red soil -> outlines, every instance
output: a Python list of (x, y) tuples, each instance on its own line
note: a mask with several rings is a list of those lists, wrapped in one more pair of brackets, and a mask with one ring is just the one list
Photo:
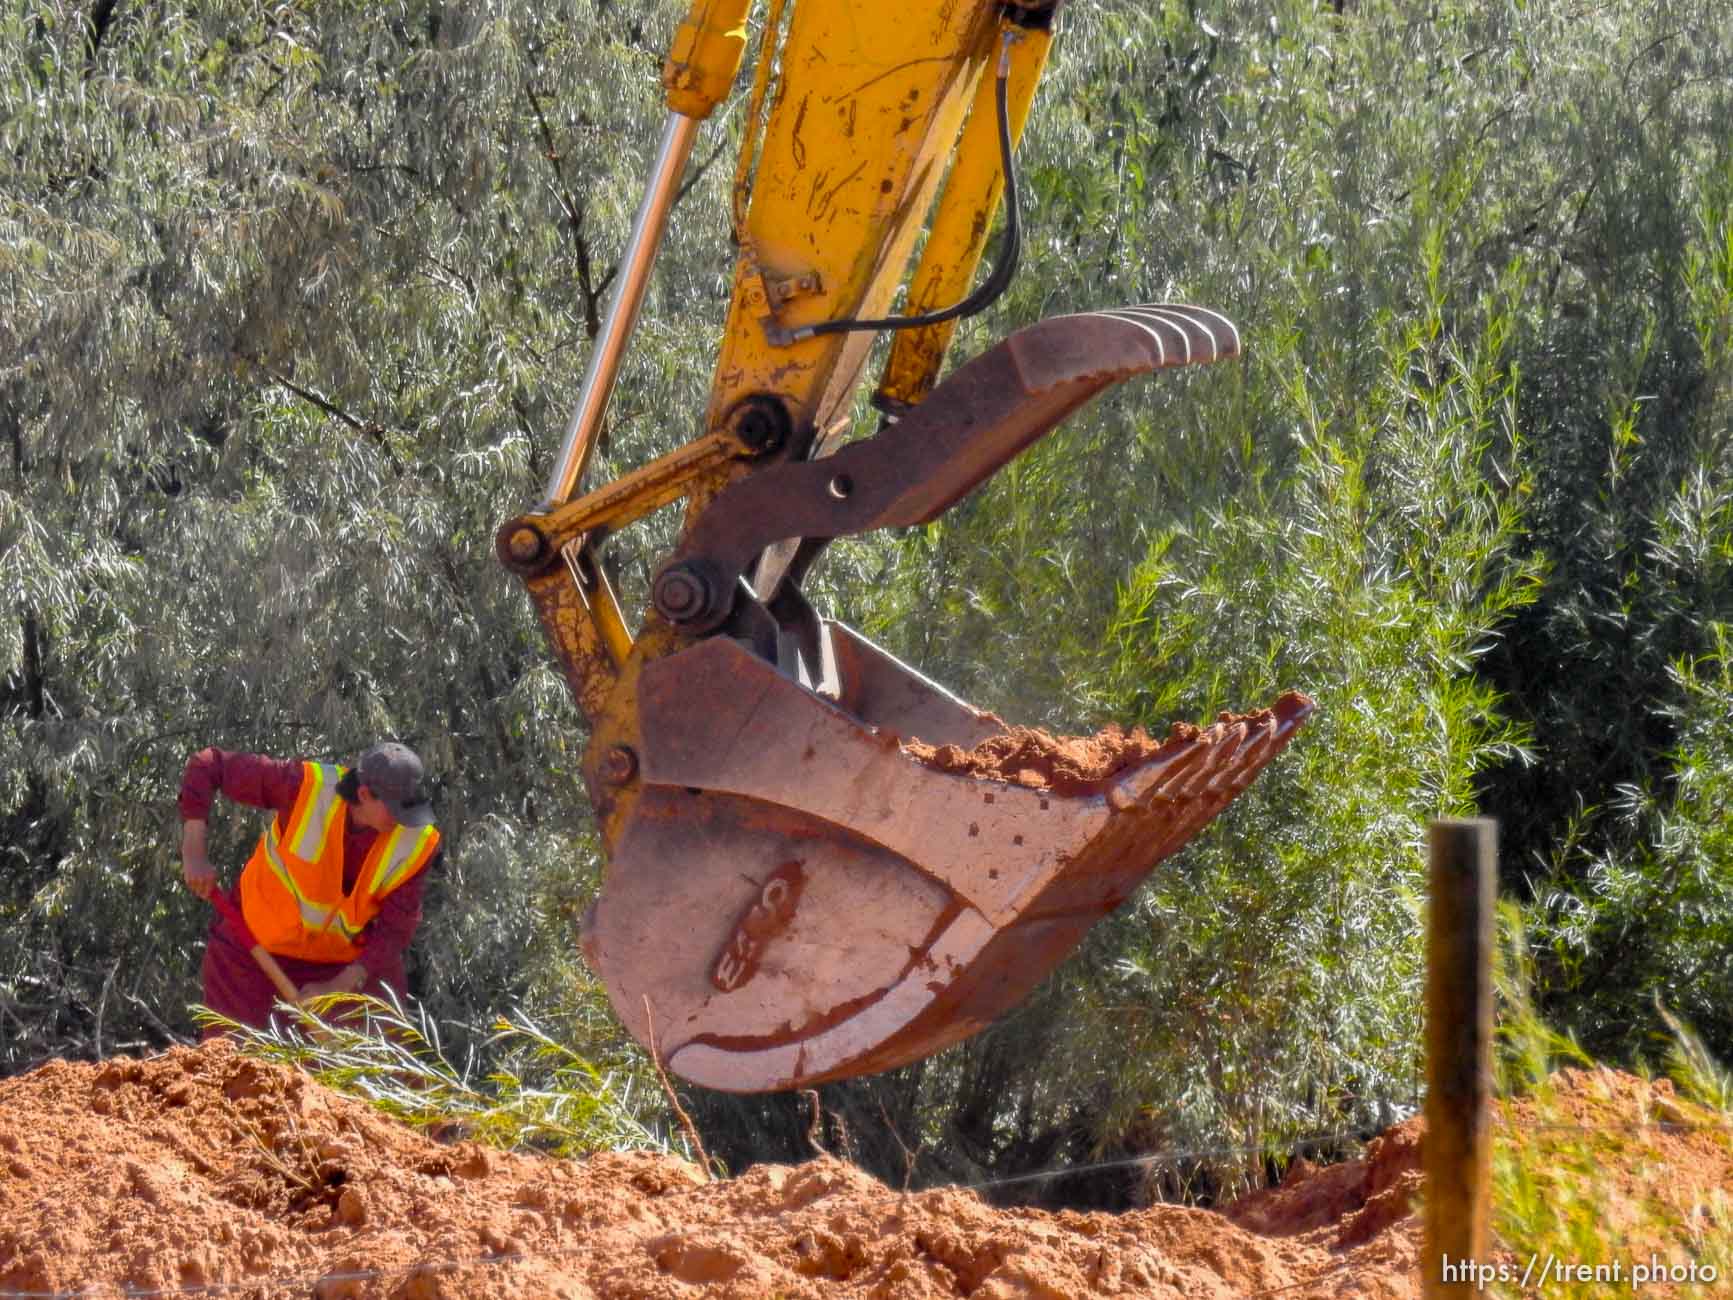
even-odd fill
[(0, 1083), (0, 1291), (120, 1295), (124, 1288), (210, 1288), (241, 1300), (294, 1295), (365, 1300), (635, 1300), (872, 1297), (878, 1300), (1140, 1297), (1318, 1300), (1338, 1296), (1417, 1298), (1419, 1227), (1407, 1210), (1418, 1181), (1419, 1124), (1411, 1121), (1372, 1143), (1365, 1159), (1319, 1170), (1297, 1163), (1285, 1183), (1220, 1213), (1165, 1205), (1123, 1214), (996, 1210), (963, 1189), (900, 1194), (839, 1161), (752, 1168), (732, 1180), (708, 1182), (692, 1164), (651, 1154), (602, 1154), (578, 1161), (442, 1145), (288, 1069), (252, 1061), (222, 1043), (95, 1065), (60, 1061)]
[(825, 1159), (797, 1167), (758, 1166), (731, 1180), (707, 1183), (693, 1165), (651, 1154), (602, 1154), (579, 1162), (440, 1144), (290, 1070), (249, 1060), (219, 1043), (100, 1065), (60, 1062), (0, 1083), (0, 1292), (225, 1286), (230, 1296), (436, 1300), (565, 1297), (575, 1300), (712, 1296), (752, 1300), (841, 1296), (920, 1300), (930, 1297), (1237, 1297), (1301, 1283), (1284, 1297), (1334, 1297), (1351, 1269), (1364, 1296), (1410, 1297), (1416, 1242), (1411, 1224), (1396, 1224), (1345, 1251), (1325, 1239), (1248, 1230), (1211, 1211), (1163, 1206), (1122, 1215), (993, 1210), (974, 1193), (951, 1189), (899, 1195), (852, 1166)]
[[(913, 738), (901, 739), (901, 746), (910, 756), (939, 771), (969, 775), (1051, 791), (1062, 795), (1095, 793), (1109, 778), (1169, 748), (1178, 748), (1197, 739), (1204, 730), (1187, 722), (1173, 723), (1166, 738), (1158, 741), (1141, 728), (1128, 731), (1114, 724), (1091, 736), (1056, 736), (1037, 728), (1013, 726), (966, 751), (955, 745), (936, 746)], [(1247, 721), (1255, 725), (1272, 717), (1272, 709), (1245, 714), (1220, 713), (1216, 725)]]
[[(1094, 784), (1157, 753), (1163, 746), (1140, 728), (1127, 732), (1117, 726), (1111, 726), (1091, 737), (1056, 737), (1040, 729), (1014, 726), (967, 751), (955, 745), (936, 746), (914, 739), (903, 740), (902, 748), (913, 757), (938, 771), (964, 774), (1068, 794), (1086, 791)], [(1181, 723), (1187, 734), (1176, 733), (1171, 739), (1195, 739), (1197, 728)]]

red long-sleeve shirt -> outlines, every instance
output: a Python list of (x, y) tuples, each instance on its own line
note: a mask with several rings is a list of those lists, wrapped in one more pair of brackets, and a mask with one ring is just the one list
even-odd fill
[[(177, 805), (183, 820), (207, 820), (216, 793), (241, 804), (273, 811), (288, 820), (298, 795), (303, 773), (302, 761), (208, 748), (193, 755), (186, 765)], [(379, 914), (362, 931), (358, 961), (374, 976), (400, 962), (421, 920), (423, 884), (442, 858), (440, 849), (426, 867), (383, 898)], [(378, 833), (345, 818), (343, 891), (350, 891)]]

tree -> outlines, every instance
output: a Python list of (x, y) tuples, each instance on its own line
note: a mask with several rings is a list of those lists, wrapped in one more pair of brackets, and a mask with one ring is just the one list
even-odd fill
[[(207, 743), (344, 760), (380, 734), (409, 739), (428, 759), (451, 852), (411, 979), (435, 1009), (473, 1021), (569, 972), (569, 919), (594, 883), (595, 850), (574, 773), (582, 735), (521, 594), (492, 559), (492, 528), (537, 491), (635, 195), (640, 163), (659, 113), (654, 51), (670, 15), (568, 6), (264, 5), (239, 2), (152, 6), (24, 4), (6, 12), (0, 63), (7, 203), (3, 418), (11, 453), (0, 518), (5, 557), (8, 752), (0, 810), (10, 860), (1, 911), (12, 939), (0, 981), (20, 1032), (6, 1037), (12, 1068), (72, 1044), (98, 1051), (183, 1029), (200, 914), (173, 883), (173, 794), (186, 751)], [(651, 417), (707, 338), (700, 319), (662, 332), (625, 379), (613, 439), (631, 455), (684, 434)], [(679, 274), (686, 228), (677, 222), (667, 290), (702, 303)], [(223, 850), (237, 861), (257, 826), (234, 817)]]

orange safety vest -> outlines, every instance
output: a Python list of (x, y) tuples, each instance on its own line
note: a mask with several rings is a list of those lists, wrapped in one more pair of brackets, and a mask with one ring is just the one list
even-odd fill
[(412, 828), (400, 826), (377, 836), (348, 895), (343, 894), (346, 805), (335, 789), (347, 771), (341, 766), (305, 762), (298, 797), (286, 821), (279, 813), (261, 836), (241, 876), (239, 890), (243, 916), (256, 941), (272, 954), (326, 963), (351, 963), (358, 957), (360, 932), (380, 912), (382, 900), (426, 866), (441, 840), (435, 827)]

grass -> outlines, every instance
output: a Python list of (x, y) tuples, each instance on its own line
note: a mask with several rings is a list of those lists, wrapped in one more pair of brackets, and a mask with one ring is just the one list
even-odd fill
[(1663, 1053), (1668, 1077), (1633, 1080), (1598, 1068), (1575, 1043), (1540, 1020), (1529, 997), (1532, 971), (1515, 909), (1504, 915), (1504, 957), (1498, 977), (1502, 1003), (1499, 1108), (1503, 1119), (1493, 1147), (1493, 1231), (1505, 1272), (1486, 1289), (1495, 1296), (1600, 1297), (1619, 1291), (1685, 1295), (1718, 1295), (1733, 1276), (1733, 1201), (1725, 1190), (1733, 1163), (1733, 1078), (1714, 1061), (1690, 1026), (1661, 1007), (1671, 1037)]
[[(1648, 1094), (1659, 1103), (1648, 1117), (1629, 1112), (1630, 1098), (1610, 1092), (1585, 1117), (1582, 1106), (1566, 1104), (1559, 1089), (1549, 1084), (1517, 1106), (1508, 1100), (1503, 1107), (1510, 1120), (1495, 1142), (1493, 1160), (1494, 1234), (1507, 1254), (1508, 1275), (1488, 1289), (1495, 1295), (1599, 1296), (1611, 1293), (1609, 1283), (1639, 1290), (1659, 1278), (1692, 1282), (1710, 1295), (1733, 1276), (1733, 1202), (1725, 1192), (1726, 1162), (1716, 1176), (1701, 1173), (1717, 1145), (1724, 1156), (1733, 1153), (1733, 1135), (1727, 1111), (1712, 1111), (1682, 1099)], [(1524, 1290), (1519, 1278), (1530, 1272), (1546, 1282)]]
[(651, 1150), (697, 1160), (691, 1140), (662, 1126), (663, 1100), (653, 1074), (630, 1064), (604, 1071), (524, 1016), (496, 1019), (486, 1045), (501, 1063), (479, 1080), (450, 1063), (442, 1051), (437, 1025), (421, 1009), (412, 1014), (396, 1002), (355, 994), (334, 994), (318, 999), (287, 1023), (263, 1030), (242, 1026), (205, 1011), (200, 1023), (222, 1025), (252, 1055), (300, 1069), (322, 1084), (361, 1097), (389, 1115), (417, 1127), (460, 1132), (464, 1137), (504, 1150), (531, 1149), (563, 1157), (603, 1150)]

